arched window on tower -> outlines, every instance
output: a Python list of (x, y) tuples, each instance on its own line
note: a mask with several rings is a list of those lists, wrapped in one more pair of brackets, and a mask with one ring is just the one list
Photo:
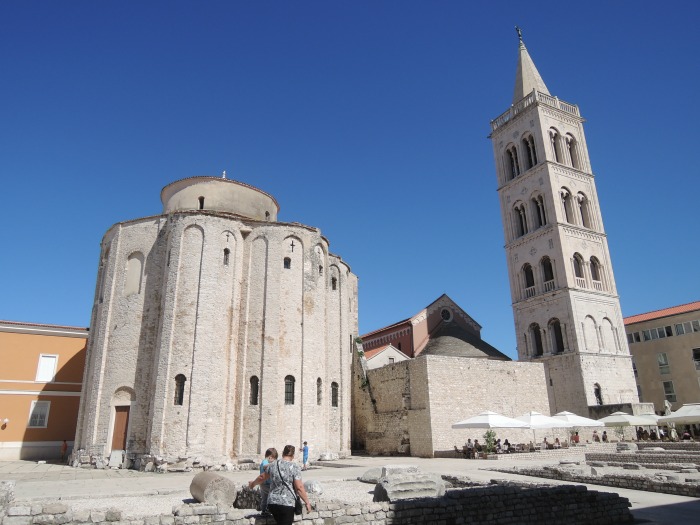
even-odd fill
[(565, 135), (565, 141), (567, 150), (567, 154), (569, 158), (571, 166), (579, 170), (581, 165), (579, 157), (578, 145), (576, 139), (570, 134)]
[(534, 357), (538, 357), (543, 355), (543, 348), (541, 331), (539, 325), (536, 323), (532, 323), (529, 328), (529, 332), (531, 344), (531, 352)]
[(551, 343), (553, 348), (556, 353), (560, 353), (564, 352), (564, 340), (563, 333), (560, 321), (557, 319), (552, 319), (549, 324), (549, 332), (552, 339)]
[(230, 250), (227, 248), (225, 248), (223, 252), (223, 264), (226, 266), (230, 265), (229, 264), (230, 254)]
[(522, 148), (524, 152), (526, 169), (530, 169), (537, 164), (537, 158), (534, 139), (532, 135), (526, 135), (522, 140)]
[(544, 203), (544, 199), (542, 195), (537, 195), (531, 199), (532, 205), (535, 211), (535, 216), (538, 228), (545, 226), (547, 223), (546, 212)]
[(124, 290), (125, 295), (128, 296), (136, 294), (140, 294), (141, 290), (143, 267), (144, 257), (141, 252), (135, 252), (128, 256), (127, 263), (126, 276)]
[(319, 407), (322, 403), (322, 379), (318, 377), (317, 382), (317, 404)]
[(284, 269), (291, 269), (291, 258), (287, 257), (285, 257), (283, 261), (283, 265)]
[(520, 174), (520, 169), (518, 159), (517, 148), (513, 145), (509, 145), (506, 150), (506, 170), (510, 181)]
[(250, 405), (258, 405), (259, 395), (259, 378), (256, 376), (251, 376), (250, 381), (250, 386), (249, 401)]
[(553, 266), (550, 257), (544, 256), (541, 261), (542, 274), (544, 286), (544, 291), (547, 292), (553, 291), (555, 289), (554, 276)]
[(525, 289), (525, 297), (528, 298), (535, 296), (535, 283), (533, 270), (531, 264), (525, 264), (523, 267), (523, 274)]
[(332, 382), (331, 387), (331, 406), (334, 407), (338, 407), (339, 405), (339, 392), (338, 383), (336, 382)]
[(295, 378), (290, 375), (286, 376), (284, 381), (285, 385), (285, 405), (294, 405), (295, 401)]
[(197, 209), (202, 210), (204, 209), (204, 200), (205, 200), (203, 196), (201, 196), (198, 198), (199, 208)]
[(603, 291), (604, 287), (602, 276), (602, 270), (601, 265), (599, 261), (596, 257), (591, 257), (590, 262), (591, 275), (593, 283), (593, 288), (599, 291)]
[(178, 374), (175, 378), (175, 382), (174, 405), (182, 406), (184, 402), (184, 398), (186, 378), (183, 374)]
[(550, 144), (551, 148), (552, 156), (555, 162), (559, 163), (563, 163), (563, 158), (561, 142), (561, 138), (558, 131), (554, 128), (550, 128), (549, 132)]
[(331, 282), (331, 286), (332, 290), (336, 290), (337, 288), (337, 279), (336, 277), (332, 277)]
[(562, 188), (560, 191), (561, 200), (563, 208), (564, 216), (565, 221), (570, 224), (575, 224), (574, 218), (572, 196), (570, 192), (566, 188)]
[(581, 225), (587, 228), (592, 228), (592, 225), (590, 209), (590, 202), (584, 193), (579, 192), (576, 197), (577, 202), (581, 221)]
[(526, 213), (525, 206), (521, 201), (515, 205), (514, 210), (514, 216), (516, 233), (516, 237), (520, 237), (524, 235), (528, 232), (527, 219)]
[(579, 253), (575, 253), (573, 257), (573, 265), (576, 283), (576, 286), (585, 288), (586, 284), (584, 275), (583, 270), (583, 258)]

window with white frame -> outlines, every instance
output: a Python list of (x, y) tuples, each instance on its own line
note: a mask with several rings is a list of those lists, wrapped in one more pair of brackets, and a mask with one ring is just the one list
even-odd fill
[(659, 369), (659, 373), (664, 375), (670, 373), (670, 367), (668, 359), (667, 354), (662, 352), (657, 354), (657, 358)]
[(50, 355), (40, 354), (36, 377), (36, 382), (52, 382), (54, 379), (57, 367), (58, 355)]
[(45, 428), (47, 427), (51, 401), (32, 401), (30, 410), (28, 428)]
[(664, 381), (663, 384), (665, 399), (670, 402), (676, 402), (676, 396), (674, 386), (672, 381)]

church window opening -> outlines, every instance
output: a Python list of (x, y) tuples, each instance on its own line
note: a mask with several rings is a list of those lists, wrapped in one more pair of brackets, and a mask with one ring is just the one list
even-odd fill
[(547, 224), (546, 213), (544, 204), (544, 200), (541, 194), (532, 199), (532, 204), (536, 212), (537, 226), (539, 228), (544, 226)]
[(554, 275), (552, 263), (550, 258), (545, 256), (541, 262), (542, 272), (545, 292), (553, 291), (555, 287), (554, 286)]
[(397, 347), (398, 350), (402, 350), (402, 346), (401, 342), (398, 342)]
[(574, 224), (574, 217), (573, 208), (572, 197), (569, 191), (563, 188), (560, 193), (563, 207), (564, 217), (565, 221), (570, 224)]
[(558, 163), (562, 163), (563, 157), (562, 153), (560, 136), (557, 130), (553, 129), (549, 130), (550, 143), (552, 152), (553, 159)]
[(520, 237), (524, 235), (528, 232), (526, 212), (525, 207), (522, 203), (517, 203), (514, 210), (516, 225), (516, 237)]
[(534, 139), (532, 135), (528, 135), (522, 139), (523, 150), (525, 153), (526, 169), (529, 169), (533, 167), (537, 164), (537, 159), (535, 146)]
[(225, 248), (223, 252), (224, 253), (223, 262), (224, 265), (227, 266), (229, 265), (230, 250), (227, 248)]
[(676, 396), (673, 381), (663, 381), (662, 383), (663, 385), (665, 400), (669, 402), (676, 402)]
[(552, 344), (555, 352), (560, 353), (564, 352), (564, 342), (563, 333), (562, 329), (561, 324), (558, 319), (554, 319), (550, 321), (549, 330), (552, 337)]
[(520, 172), (517, 151), (516, 146), (512, 145), (506, 149), (506, 163), (509, 179), (511, 180), (518, 176)]
[(205, 197), (201, 196), (198, 198), (199, 206), (199, 210), (203, 210), (204, 208), (204, 198)]
[(534, 297), (535, 293), (535, 284), (534, 273), (531, 265), (526, 263), (523, 267), (523, 273), (525, 285), (525, 294), (526, 298)]
[(39, 359), (38, 366), (35, 380), (38, 382), (54, 382), (58, 359), (58, 355), (50, 355), (40, 354)]
[(287, 257), (285, 257), (283, 261), (283, 265), (284, 269), (291, 269), (291, 258)]
[(665, 375), (670, 374), (670, 366), (667, 354), (664, 352), (657, 354), (657, 360), (660, 374)]
[(337, 278), (333, 277), (331, 280), (331, 284), (332, 290), (336, 290), (337, 288)]
[(571, 135), (567, 134), (565, 138), (566, 146), (571, 166), (577, 169), (581, 168), (580, 167), (580, 163), (578, 150), (578, 146), (575, 138)]
[(129, 296), (130, 295), (140, 294), (141, 286), (143, 263), (143, 254), (137, 252), (130, 255), (127, 260), (127, 267), (124, 291), (125, 295)]
[(182, 374), (178, 374), (175, 378), (175, 384), (174, 405), (178, 406), (182, 406), (184, 401), (185, 385), (186, 381), (186, 377)]
[(295, 378), (290, 375), (286, 376), (284, 381), (285, 383), (285, 405), (294, 405), (295, 399)]
[(258, 405), (259, 401), (259, 378), (256, 376), (251, 376), (250, 380), (250, 384), (249, 401), (250, 405)]
[(530, 324), (530, 330), (529, 330), (532, 343), (532, 351), (534, 357), (538, 357), (543, 355), (543, 346), (541, 332), (539, 325), (536, 323)]
[(317, 382), (317, 404), (319, 407), (322, 403), (322, 379), (318, 377)]
[(573, 259), (573, 264), (575, 277), (576, 281), (576, 285), (580, 287), (586, 287), (585, 279), (583, 273), (583, 259), (581, 255), (575, 252)]
[(332, 407), (338, 407), (339, 403), (338, 396), (339, 392), (338, 391), (338, 383), (336, 382), (332, 382), (331, 387), (331, 403)]
[(604, 405), (603, 401), (602, 392), (601, 386), (597, 383), (595, 383), (594, 386), (594, 395), (596, 400), (596, 404), (599, 405)]
[(601, 267), (600, 263), (596, 257), (591, 257), (590, 262), (591, 275), (593, 283), (593, 287), (597, 290), (602, 291), (603, 287)]
[(445, 308), (444, 307), (441, 311), (441, 317), (443, 321), (448, 322), (452, 320), (452, 313), (449, 309)]
[(582, 193), (578, 193), (577, 200), (581, 222), (582, 226), (590, 229), (592, 225), (590, 209), (590, 203), (586, 195)]
[(692, 356), (694, 363), (696, 371), (700, 369), (700, 348), (695, 348), (693, 349), (692, 350)]
[(395, 358), (393, 357), (388, 358), (389, 364), (394, 364), (395, 362)]
[(270, 212), (268, 211), (265, 212), (265, 217), (266, 221), (269, 221), (270, 219)]

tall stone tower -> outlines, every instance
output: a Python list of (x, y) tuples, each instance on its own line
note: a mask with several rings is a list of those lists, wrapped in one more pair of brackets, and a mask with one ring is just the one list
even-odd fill
[(316, 227), (277, 221), (279, 206), (271, 195), (245, 184), (223, 178), (193, 177), (168, 184), (161, 192), (162, 214), (118, 223), (110, 228), (103, 238), (75, 446), (80, 458), (93, 458), (97, 465), (117, 451), (116, 460), (121, 464), (124, 453), (128, 466), (143, 467), (160, 458), (181, 463), (220, 464), (260, 453), (268, 447), (310, 441), (312, 454), (328, 451), (343, 455), (350, 452), (350, 372), (357, 326), (357, 279), (343, 259), (329, 252), (329, 242)]
[(566, 409), (586, 416), (592, 406), (638, 402), (631, 358), (627, 344), (608, 246), (583, 129), (583, 120), (578, 107), (551, 95), (528, 53), (520, 35), (518, 64), (512, 107), (491, 122), (491, 135), (494, 151), (510, 282), (519, 360), (544, 362), (547, 377), (550, 406), (553, 412)]

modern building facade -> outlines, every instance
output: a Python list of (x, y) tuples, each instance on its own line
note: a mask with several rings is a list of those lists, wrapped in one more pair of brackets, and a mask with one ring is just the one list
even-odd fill
[(700, 301), (686, 304), (631, 316), (624, 319), (627, 339), (634, 363), (635, 374), (640, 399), (645, 402), (652, 402), (657, 413), (665, 413), (668, 403), (674, 411), (687, 403), (700, 403)]
[(115, 224), (103, 237), (76, 441), (82, 461), (105, 461), (113, 451), (125, 451), (127, 466), (139, 467), (156, 456), (206, 464), (222, 464), (242, 456), (257, 455), (269, 447), (306, 440), (319, 452), (350, 453), (350, 374), (354, 339), (357, 335), (357, 279), (343, 259), (329, 252), (329, 242), (316, 227), (276, 221), (279, 207), (275, 199), (261, 190), (225, 178), (193, 177), (169, 184), (162, 191), (163, 214)]
[(71, 447), (73, 443), (79, 403), (88, 334), (87, 328), (19, 322), (0, 321), (0, 417), (0, 460), (25, 459), (51, 459), (60, 457), (63, 440)]
[(514, 95), (511, 108), (491, 122), (491, 138), (493, 144), (515, 324), (519, 360), (544, 362), (552, 412), (567, 410), (586, 416), (589, 406), (634, 403), (638, 400), (609, 251), (579, 108), (551, 95), (535, 66), (521, 38)]

